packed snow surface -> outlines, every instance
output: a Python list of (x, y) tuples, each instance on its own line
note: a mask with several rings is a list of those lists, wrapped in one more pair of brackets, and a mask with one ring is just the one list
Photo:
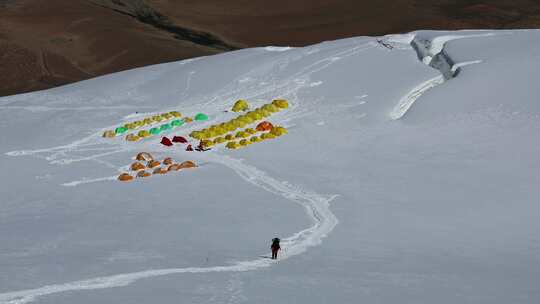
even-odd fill
[[(0, 303), (394, 303), (538, 303), (540, 299), (540, 220), (539, 190), (540, 150), (540, 87), (535, 79), (540, 65), (540, 31), (501, 31), (419, 32), (375, 38), (363, 37), (327, 42), (303, 48), (277, 47), (257, 48), (132, 70), (45, 91), (0, 98), (0, 123), (3, 133), (0, 143), (0, 196)], [(187, 152), (182, 145), (164, 147), (156, 136), (136, 143), (100, 137), (105, 130), (156, 113), (177, 110), (190, 117), (201, 111), (211, 118), (180, 127), (166, 134), (186, 136), (192, 131), (236, 117), (229, 110), (237, 99), (246, 99), (254, 108), (277, 98), (287, 99), (291, 106), (268, 119), (273, 123), (287, 127), (289, 134), (233, 151), (220, 146), (205, 152)], [(133, 162), (134, 155), (142, 151), (179, 161), (194, 160), (199, 168), (123, 183), (115, 178)], [(282, 251), (277, 261), (268, 259), (271, 238), (282, 237)]]

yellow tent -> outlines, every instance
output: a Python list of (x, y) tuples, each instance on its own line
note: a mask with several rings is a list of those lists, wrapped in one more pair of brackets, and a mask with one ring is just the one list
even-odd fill
[(103, 133), (103, 137), (108, 138), (112, 138), (116, 136), (116, 133), (115, 132), (111, 130), (108, 130)]
[(233, 112), (237, 112), (246, 111), (249, 107), (247, 101), (243, 100), (239, 100), (237, 101), (236, 101), (232, 109)]
[(134, 134), (128, 134), (125, 139), (128, 141), (134, 142), (140, 140), (140, 137)]
[(283, 99), (277, 99), (273, 101), (272, 104), (281, 109), (285, 109), (289, 107), (288, 101)]
[(221, 137), (218, 137), (214, 139), (214, 144), (220, 144), (225, 142), (226, 141), (225, 138)]
[(238, 143), (234, 141), (231, 141), (227, 143), (226, 147), (229, 149), (235, 149), (239, 148), (239, 147)]
[(137, 135), (142, 138), (145, 138), (151, 136), (151, 133), (147, 130), (143, 130), (139, 131)]
[(275, 136), (279, 136), (287, 134), (288, 132), (286, 128), (279, 126), (275, 127), (270, 131), (270, 135), (271, 134)]

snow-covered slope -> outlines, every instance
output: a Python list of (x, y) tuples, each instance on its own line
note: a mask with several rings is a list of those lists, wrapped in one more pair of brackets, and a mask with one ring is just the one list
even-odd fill
[[(259, 48), (127, 71), (46, 91), (1, 98), (0, 192), (0, 303), (360, 303), (535, 303), (539, 301), (540, 251), (539, 191), (540, 145), (535, 135), (540, 132), (540, 92), (534, 73), (540, 66), (540, 31), (484, 31), (438, 32), (424, 31), (378, 38), (352, 38), (301, 48)], [(241, 97), (256, 107), (279, 97), (289, 100), (291, 107), (269, 119), (290, 129), (287, 135), (234, 151), (219, 147), (206, 152), (188, 152), (178, 146), (162, 147), (157, 137), (135, 143), (100, 137), (104, 130), (155, 113), (178, 110), (189, 116), (201, 111), (210, 115), (210, 121), (193, 123), (168, 133), (180, 135), (236, 116), (226, 111)], [(140, 150), (201, 164), (197, 169), (125, 183), (116, 180)], [(283, 251), (278, 262), (267, 259), (271, 237), (283, 237)]]

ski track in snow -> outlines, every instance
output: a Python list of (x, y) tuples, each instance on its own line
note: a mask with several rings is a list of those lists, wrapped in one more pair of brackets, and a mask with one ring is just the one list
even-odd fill
[[(329, 208), (329, 204), (337, 195), (326, 196), (303, 190), (288, 183), (274, 179), (264, 172), (237, 159), (212, 152), (202, 157), (208, 161), (218, 163), (231, 169), (246, 181), (253, 185), (302, 205), (313, 222), (312, 226), (296, 233), (282, 240), (283, 250), (280, 260), (284, 260), (303, 253), (310, 247), (319, 245), (337, 224), (338, 220)], [(252, 77), (260, 80), (258, 68), (240, 76), (208, 99), (202, 106), (211, 106), (215, 109), (220, 109), (230, 104), (230, 100), (238, 98), (256, 99), (281, 92), (278, 97), (289, 97), (290, 107), (286, 115), (279, 113), (274, 117), (283, 123), (311, 114), (309, 112), (298, 110), (297, 93), (300, 89), (310, 86), (310, 75), (326, 68), (335, 62), (376, 46), (375, 42), (371, 41), (338, 52), (315, 62), (280, 82), (268, 81), (274, 84), (263, 88), (247, 83), (242, 87), (234, 87), (238, 80)], [(126, 286), (142, 279), (175, 274), (221, 272), (244, 272), (271, 266), (276, 262), (265, 257), (253, 260), (236, 262), (231, 265), (223, 266), (156, 269), (93, 278), (60, 284), (47, 285), (39, 288), (0, 293), (0, 304), (25, 304), (47, 295), (84, 290), (91, 290)], [(99, 157), (116, 153), (131, 152), (145, 148), (150, 148), (154, 142), (149, 142), (134, 146), (130, 146), (122, 142), (115, 142), (119, 149), (112, 149), (113, 144), (108, 143), (106, 148), (93, 148), (103, 143), (99, 133), (95, 133), (70, 144), (46, 149), (14, 151), (5, 154), (9, 156), (31, 156), (43, 158), (53, 164), (68, 164), (80, 161), (100, 161)], [(105, 182), (115, 178), (109, 177), (91, 178), (63, 183), (64, 186), (74, 186), (96, 182)], [(262, 70), (287, 66), (292, 58), (286, 57), (262, 66)], [(107, 152), (85, 157), (69, 158), (68, 153), (94, 150)], [(214, 121), (212, 120), (200, 125), (195, 125), (191, 128), (205, 127)], [(189, 133), (190, 127), (182, 130)], [(293, 59), (301, 60), (302, 56)], [(42, 154), (48, 154), (45, 158)]]

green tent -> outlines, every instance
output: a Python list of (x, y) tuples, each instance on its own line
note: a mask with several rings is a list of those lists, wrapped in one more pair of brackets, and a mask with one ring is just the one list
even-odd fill
[(158, 128), (154, 128), (156, 127), (152, 128), (151, 127), (150, 132), (151, 134), (156, 135), (160, 133), (162, 131)]
[(116, 134), (120, 134), (124, 133), (129, 129), (125, 127), (119, 127), (117, 128), (116, 128), (115, 132)]
[(170, 129), (171, 129), (171, 125), (167, 124), (163, 124), (162, 126), (161, 124), (160, 130), (163, 131)]
[(170, 126), (177, 127), (182, 126), (184, 123), (184, 121), (182, 120), (173, 120), (170, 124), (172, 125)]
[(198, 121), (201, 121), (208, 120), (208, 116), (206, 114), (202, 113), (199, 113), (195, 115), (194, 119)]

